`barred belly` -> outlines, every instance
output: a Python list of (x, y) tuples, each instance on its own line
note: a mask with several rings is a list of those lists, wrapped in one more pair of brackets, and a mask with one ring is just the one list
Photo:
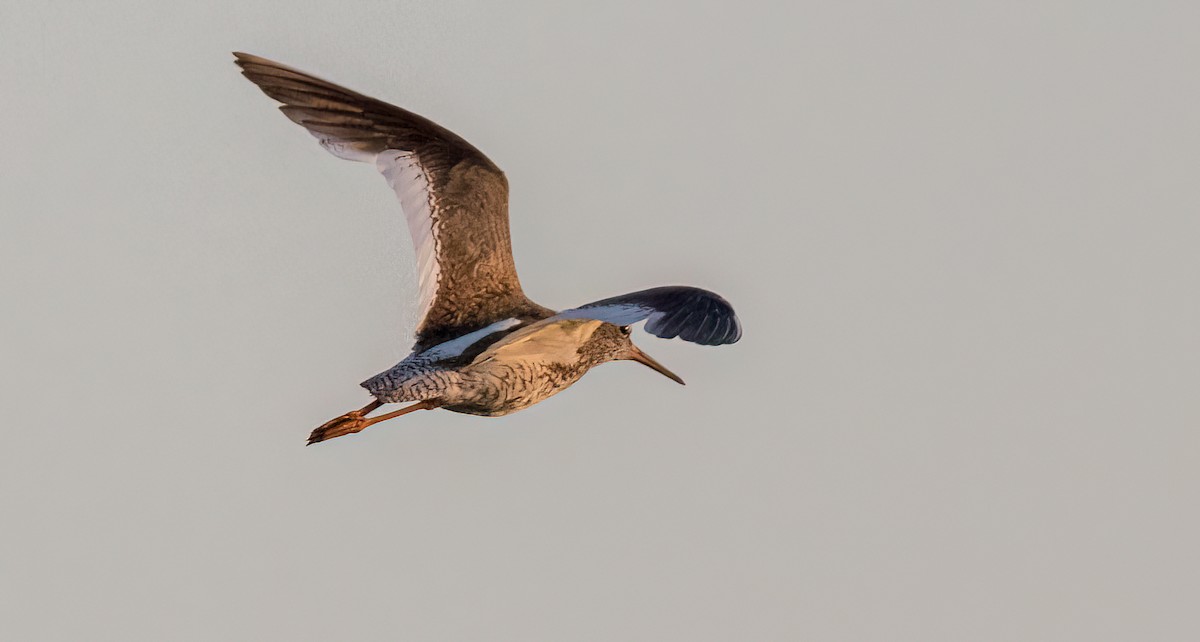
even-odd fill
[(543, 363), (524, 361), (501, 362), (490, 360), (471, 367), (461, 372), (458, 394), (445, 396), (443, 408), (455, 412), (486, 416), (502, 416), (531, 406), (565, 389), (580, 379), (588, 368), (579, 364)]

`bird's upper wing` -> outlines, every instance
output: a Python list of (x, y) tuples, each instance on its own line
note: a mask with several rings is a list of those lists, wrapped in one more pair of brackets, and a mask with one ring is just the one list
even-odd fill
[(661, 338), (679, 337), (685, 340), (705, 345), (717, 345), (733, 343), (741, 338), (741, 325), (731, 305), (716, 293), (697, 288), (682, 286), (666, 286), (621, 295), (594, 302), (558, 313), (554, 318), (582, 318), (595, 319), (619, 325), (628, 325), (647, 319), (645, 330)]
[(307, 129), (326, 150), (343, 159), (374, 163), (399, 198), (415, 248), (419, 276), (420, 308), (415, 350), (426, 348), (506, 318), (544, 318), (552, 313), (524, 297), (512, 258), (508, 216), (508, 184), (503, 172), (482, 153), (464, 139), (421, 116), (255, 55), (234, 53), (243, 74), (270, 97), (284, 104), (279, 108), (289, 118)]

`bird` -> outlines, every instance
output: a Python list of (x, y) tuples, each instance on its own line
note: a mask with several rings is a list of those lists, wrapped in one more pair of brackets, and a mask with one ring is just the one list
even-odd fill
[[(469, 142), (425, 117), (259, 56), (234, 51), (234, 60), (243, 75), (277, 103), (285, 116), (307, 130), (325, 150), (342, 159), (373, 164), (397, 196), (414, 246), (418, 276), (418, 320), (411, 354), (392, 367), (359, 384), (374, 397), (369, 404), (328, 421), (311, 432), (308, 445), (359, 432), (371, 425), (419, 410), (439, 409), (493, 418), (525, 409), (573, 385), (591, 368), (609, 361), (632, 359), (683, 385), (685, 381), (632, 343), (632, 326), (645, 320), (644, 330), (659, 338), (677, 338), (703, 345), (731, 344), (741, 339), (742, 326), (730, 303), (716, 293), (690, 286), (664, 286), (619, 295), (563, 310), (549, 309), (530, 300), (521, 288), (512, 254), (508, 212), (508, 181), (502, 170)], [(412, 403), (404, 408), (372, 416), (383, 404)]]

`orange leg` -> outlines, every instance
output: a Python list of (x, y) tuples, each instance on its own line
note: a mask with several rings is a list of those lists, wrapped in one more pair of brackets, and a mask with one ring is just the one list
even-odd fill
[(361, 409), (347, 413), (330, 421), (314, 430), (309, 437), (307, 445), (358, 432), (373, 424), (403, 415), (417, 410), (437, 408), (437, 404), (432, 401), (423, 401), (401, 409), (375, 417), (369, 417), (364, 416), (379, 407), (383, 404), (376, 400)]

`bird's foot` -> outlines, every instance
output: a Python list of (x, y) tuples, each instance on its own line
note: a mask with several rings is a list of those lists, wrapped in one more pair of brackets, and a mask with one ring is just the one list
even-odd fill
[(307, 443), (309, 445), (337, 437), (358, 432), (362, 430), (372, 423), (367, 420), (363, 411), (351, 411), (326, 423), (312, 431)]

